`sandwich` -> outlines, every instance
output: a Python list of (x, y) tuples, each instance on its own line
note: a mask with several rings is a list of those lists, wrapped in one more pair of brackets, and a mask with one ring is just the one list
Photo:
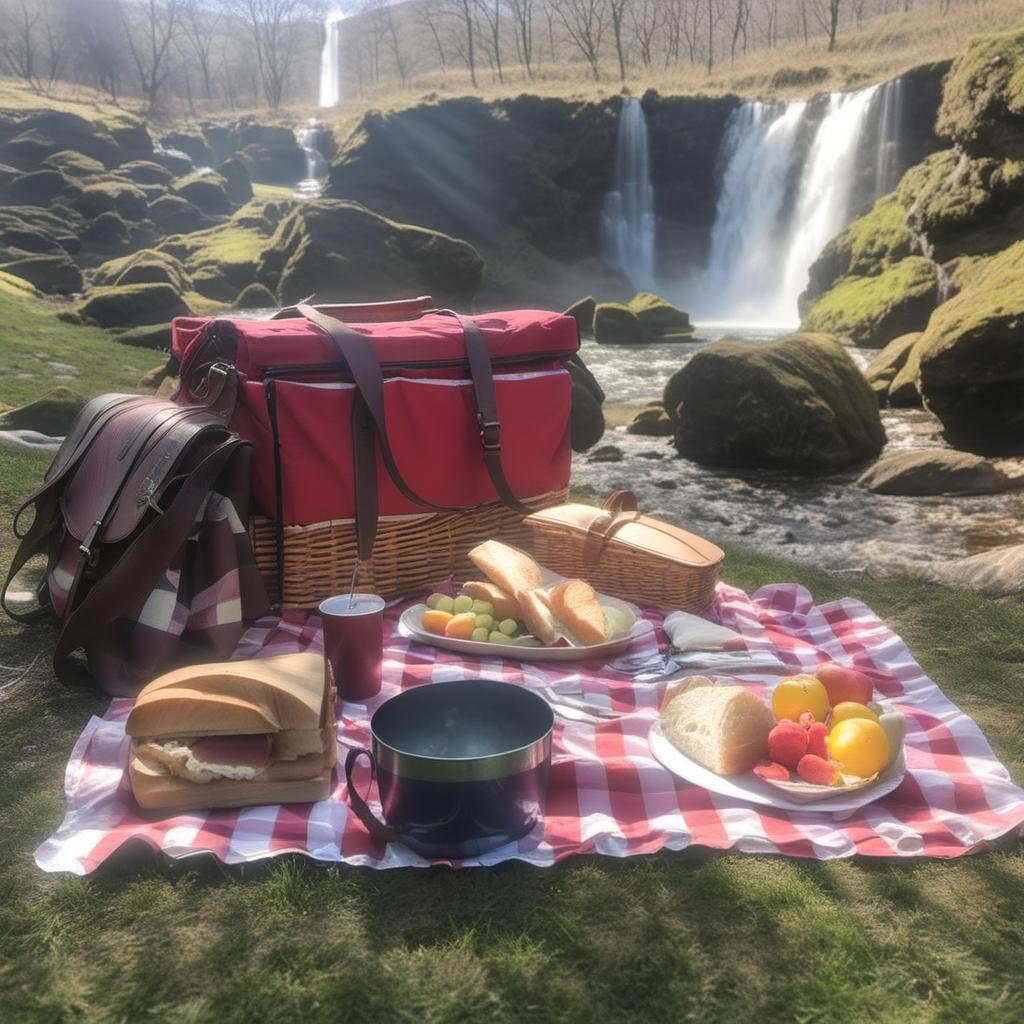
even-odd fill
[(303, 653), (258, 659), (187, 667), (165, 674), (144, 687), (127, 719), (126, 732), (131, 738), (129, 777), (136, 801), (143, 809), (173, 812), (205, 808), (317, 801), (330, 795), (335, 753), (334, 691), (326, 679), (322, 655)]
[(707, 677), (697, 676), (669, 692), (661, 709), (660, 727), (663, 735), (682, 753), (716, 774), (725, 776), (739, 774), (750, 770), (768, 754), (768, 736), (775, 724), (774, 716), (766, 703), (744, 687), (737, 685), (717, 685)]

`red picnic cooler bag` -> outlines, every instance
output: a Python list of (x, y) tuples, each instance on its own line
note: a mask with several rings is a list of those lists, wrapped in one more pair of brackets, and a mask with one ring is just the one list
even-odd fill
[(570, 316), (524, 309), (470, 316), (432, 308), (426, 298), (364, 306), (295, 306), (268, 320), (177, 318), (173, 325), (173, 350), (181, 362), (180, 400), (230, 408), (230, 426), (252, 444), (253, 515), (250, 524), (257, 563), (269, 593), (282, 605), (309, 607), (349, 587), (358, 564), (358, 589), (388, 596), (411, 593), (469, 569), (466, 551), (489, 536), (527, 546), (526, 513), (565, 501), (570, 473), (571, 380), (567, 365), (579, 348), (577, 321)]

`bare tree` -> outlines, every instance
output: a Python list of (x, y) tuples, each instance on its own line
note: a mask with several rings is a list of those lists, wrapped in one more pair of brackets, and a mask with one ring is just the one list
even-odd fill
[(627, 12), (631, 34), (637, 45), (641, 62), (644, 67), (651, 67), (655, 41), (659, 30), (663, 28), (664, 15), (663, 6), (674, 7), (678, 10), (683, 6), (680, 2), (663, 4), (658, 0), (634, 0), (628, 5)]
[(498, 78), (499, 82), (504, 82), (501, 54), (502, 0), (474, 0), (488, 28), (490, 53)]
[(256, 69), (265, 100), (272, 109), (277, 110), (282, 104), (295, 58), (299, 30), (306, 22), (314, 5), (307, 0), (229, 0), (232, 9), (245, 25), (251, 37)]
[(533, 24), (534, 0), (508, 0), (512, 15), (514, 25), (517, 50), (521, 61), (525, 67), (528, 79), (533, 79)]
[(199, 68), (202, 80), (204, 97), (208, 101), (213, 100), (213, 52), (218, 43), (219, 31), (223, 21), (223, 12), (202, 0), (182, 0), (181, 33), (183, 39)]
[(442, 75), (447, 75), (447, 59), (446, 52), (441, 35), (441, 21), (443, 14), (441, 5), (435, 0), (423, 0), (417, 7), (417, 14), (420, 21), (427, 29), (431, 36), (435, 47)]
[(724, 5), (722, 0), (705, 0), (706, 18), (705, 22), (706, 30), (706, 68), (708, 75), (712, 73), (714, 65), (714, 57), (715, 53), (714, 46), (716, 28), (724, 13)]
[(62, 0), (59, 15), (73, 46), (73, 52), (85, 80), (92, 80), (116, 102), (123, 68), (123, 48), (120, 41), (121, 0)]
[(455, 17), (461, 23), (462, 39), (456, 42), (456, 49), (469, 71), (471, 82), (474, 88), (478, 87), (476, 72), (476, 42), (477, 28), (475, 16), (476, 0), (447, 0), (448, 6)]
[(743, 50), (745, 54), (747, 47), (747, 35), (751, 14), (751, 0), (734, 0), (734, 15), (731, 34), (730, 57), (731, 61), (735, 61), (738, 44), (741, 38), (743, 43)]
[(42, 73), (43, 64), (41, 50), (42, 44), (44, 11), (36, 4), (23, 0), (9, 9), (3, 10), (0, 20), (0, 57), (9, 72), (22, 80), (34, 91), (42, 92)]
[(141, 94), (150, 109), (156, 108), (158, 93), (173, 69), (170, 61), (171, 45), (178, 29), (179, 17), (182, 11), (180, 0), (143, 0), (122, 7), (124, 36), (139, 78)]
[(813, 9), (814, 16), (819, 25), (828, 35), (828, 51), (831, 52), (835, 50), (837, 31), (840, 18), (842, 0), (817, 0)]
[(555, 12), (568, 34), (572, 44), (582, 55), (590, 66), (594, 80), (598, 80), (600, 76), (599, 68), (600, 48), (605, 29), (605, 10), (603, 0), (560, 0), (555, 7)]
[(626, 62), (625, 58), (623, 28), (626, 15), (626, 11), (630, 4), (630, 0), (608, 0), (609, 11), (620, 76), (620, 81), (624, 82), (626, 77)]

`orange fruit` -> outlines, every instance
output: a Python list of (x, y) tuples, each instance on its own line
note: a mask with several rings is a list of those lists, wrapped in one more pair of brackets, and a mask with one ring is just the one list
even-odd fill
[(850, 718), (833, 727), (829, 735), (829, 750), (832, 760), (839, 762), (844, 772), (864, 778), (870, 777), (885, 768), (890, 758), (889, 742), (883, 727), (876, 721), (864, 718)]
[(816, 721), (824, 721), (830, 706), (827, 692), (823, 684), (812, 675), (799, 675), (779, 681), (771, 697), (771, 706), (777, 720), (788, 719), (799, 723), (801, 713), (812, 712)]
[(421, 621), (423, 628), (436, 634), (444, 635), (448, 622), (454, 617), (450, 614), (440, 610), (432, 609), (424, 612)]
[(444, 628), (444, 635), (451, 638), (466, 639), (471, 639), (476, 626), (476, 616), (471, 610), (450, 617)]
[(868, 707), (860, 703), (849, 701), (844, 701), (833, 706), (831, 724), (833, 728), (842, 721), (853, 719), (866, 719), (878, 722), (878, 715)]

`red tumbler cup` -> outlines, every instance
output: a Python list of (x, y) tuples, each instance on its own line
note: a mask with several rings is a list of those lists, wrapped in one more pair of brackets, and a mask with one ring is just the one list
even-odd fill
[(343, 594), (326, 599), (318, 606), (323, 628), (325, 658), (338, 693), (345, 701), (363, 701), (378, 694), (381, 686), (381, 668), (383, 645), (383, 612), (386, 602), (379, 596), (363, 594)]

